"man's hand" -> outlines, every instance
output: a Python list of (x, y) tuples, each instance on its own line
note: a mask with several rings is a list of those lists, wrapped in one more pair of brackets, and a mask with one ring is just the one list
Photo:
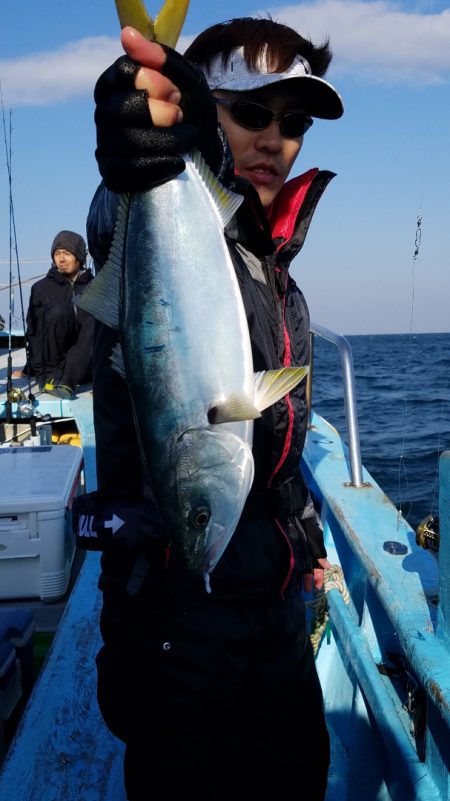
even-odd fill
[(333, 567), (326, 558), (321, 558), (317, 560), (320, 566), (319, 568), (314, 568), (313, 573), (304, 574), (303, 579), (303, 584), (305, 592), (312, 592), (313, 586), (315, 590), (320, 590), (323, 588), (324, 580), (324, 570)]
[(201, 69), (170, 48), (148, 41), (132, 28), (127, 27), (122, 30), (121, 39), (126, 53), (105, 71), (98, 80), (95, 89), (97, 140), (96, 158), (106, 187), (116, 193), (145, 191), (174, 178), (185, 169), (184, 156), (195, 149), (199, 150), (214, 173), (220, 176), (227, 163), (224, 154), (224, 143), (219, 135), (216, 105)]
[(182, 121), (183, 115), (180, 105), (181, 97), (181, 92), (170, 79), (160, 73), (166, 61), (166, 53), (158, 43), (148, 41), (137, 31), (130, 27), (126, 27), (122, 30), (121, 37), (122, 46), (129, 58), (142, 65), (136, 74), (134, 83), (137, 90), (145, 90), (148, 94), (148, 106), (152, 122), (155, 127), (168, 127)]

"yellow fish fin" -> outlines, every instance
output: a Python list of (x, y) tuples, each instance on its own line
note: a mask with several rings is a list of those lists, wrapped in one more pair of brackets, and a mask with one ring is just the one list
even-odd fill
[(250, 420), (261, 416), (259, 411), (247, 396), (234, 394), (230, 396), (211, 407), (208, 411), (208, 421), (212, 424)]
[(309, 367), (305, 366), (302, 367), (288, 367), (262, 372), (255, 373), (255, 398), (254, 405), (260, 412), (279, 400), (289, 393), (308, 373)]

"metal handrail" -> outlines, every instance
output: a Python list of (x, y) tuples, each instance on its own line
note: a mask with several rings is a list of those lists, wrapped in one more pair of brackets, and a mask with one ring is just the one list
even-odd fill
[(344, 400), (349, 452), (351, 481), (352, 486), (359, 487), (363, 486), (359, 431), (358, 423), (353, 362), (351, 347), (346, 337), (317, 324), (311, 322), (310, 326), (311, 340), (311, 366), (308, 378), (308, 399), (310, 411), (312, 407), (312, 383), (313, 365), (314, 337), (318, 336), (335, 344), (340, 352), (343, 378)]

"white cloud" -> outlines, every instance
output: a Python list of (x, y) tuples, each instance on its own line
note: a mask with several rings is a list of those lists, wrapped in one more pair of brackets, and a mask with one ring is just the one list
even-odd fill
[(333, 72), (350, 73), (362, 79), (382, 82), (425, 84), (448, 81), (450, 74), (450, 8), (438, 14), (430, 14), (402, 10), (400, 4), (383, 0), (374, 0), (367, 2), (360, 0), (320, 0), (306, 4), (282, 6), (272, 10), (273, 18), (286, 23), (303, 33), (309, 34), (313, 41), (320, 41), (329, 35), (334, 56)]
[[(447, 82), (450, 74), (450, 9), (434, 14), (403, 10), (400, 4), (383, 0), (313, 0), (301, 4), (281, 6), (271, 9), (272, 17), (293, 27), (318, 42), (330, 35), (334, 55), (333, 75), (351, 73), (356, 79), (368, 81), (421, 84)], [(94, 37), (66, 45), (54, 51), (33, 54), (24, 58), (0, 61), (0, 75), (5, 103), (9, 105), (46, 105), (75, 97), (92, 95), (95, 82), (100, 73), (122, 53), (119, 41), (109, 37)], [(179, 50), (183, 51), (189, 40), (181, 38)]]
[(106, 37), (92, 37), (68, 44), (54, 51), (31, 54), (30, 56), (0, 62), (0, 77), (5, 104), (14, 106), (23, 105), (45, 105), (80, 96), (92, 95), (96, 79), (107, 66), (123, 53), (119, 40)]

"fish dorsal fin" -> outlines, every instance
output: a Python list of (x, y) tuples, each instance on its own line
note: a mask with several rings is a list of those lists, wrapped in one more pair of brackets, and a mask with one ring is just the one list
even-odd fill
[(261, 412), (278, 401), (286, 395), (305, 377), (309, 369), (308, 365), (300, 367), (287, 367), (274, 370), (256, 373), (254, 377), (255, 397), (254, 406)]
[(76, 305), (93, 315), (96, 319), (114, 329), (119, 329), (119, 308), (121, 285), (121, 269), (125, 245), (130, 198), (129, 194), (123, 194), (119, 204), (112, 243), (106, 263), (86, 289), (75, 301)]
[(243, 201), (243, 196), (236, 193), (224, 187), (207, 165), (199, 151), (195, 150), (187, 157), (186, 161), (192, 163), (206, 190), (209, 194), (213, 202), (216, 212), (224, 229)]

